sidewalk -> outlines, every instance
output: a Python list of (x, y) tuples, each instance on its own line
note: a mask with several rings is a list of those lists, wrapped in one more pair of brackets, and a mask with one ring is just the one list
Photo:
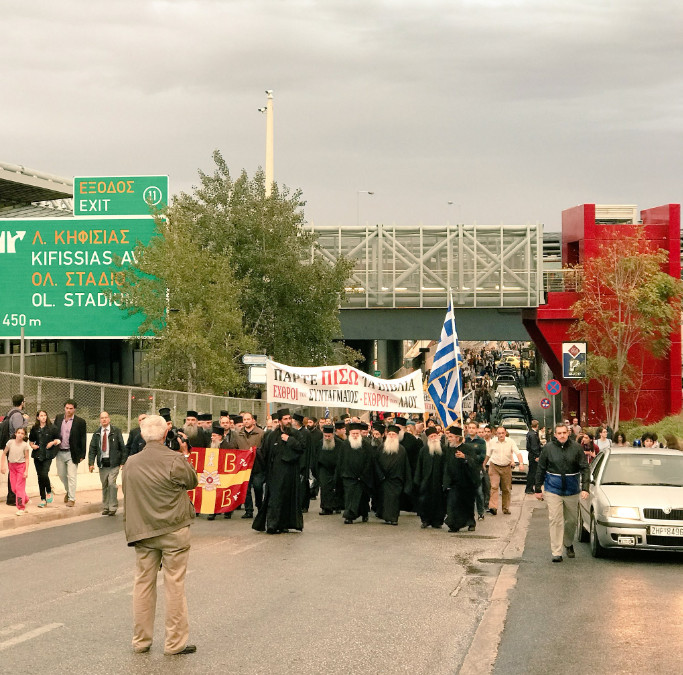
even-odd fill
[[(49, 476), (53, 490), (54, 502), (43, 508), (37, 508), (40, 498), (35, 467), (31, 462), (26, 488), (29, 499), (25, 515), (20, 517), (16, 515), (16, 507), (6, 505), (7, 489), (7, 475), (0, 475), (0, 531), (75, 517), (100, 512), (102, 495), (99, 475), (97, 467), (91, 475), (88, 470), (87, 461), (82, 461), (78, 467), (76, 502), (74, 507), (67, 507), (63, 500), (65, 492), (63, 485), (57, 474), (55, 461), (53, 461)], [(119, 487), (119, 508), (122, 509), (121, 472), (117, 480)]]

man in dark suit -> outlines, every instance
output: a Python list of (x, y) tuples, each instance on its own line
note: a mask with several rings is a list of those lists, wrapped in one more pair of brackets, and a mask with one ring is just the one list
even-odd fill
[[(140, 425), (137, 427), (130, 431), (126, 444), (127, 454), (129, 456), (136, 454), (145, 446), (145, 442), (141, 435)], [(147, 417), (147, 413), (143, 413), (138, 416), (138, 423), (141, 424), (143, 420)]]
[(73, 399), (68, 399), (64, 406), (64, 414), (57, 415), (54, 423), (59, 433), (60, 443), (56, 458), (57, 471), (66, 491), (64, 500), (69, 508), (74, 506), (77, 486), (77, 466), (86, 457), (86, 423), (84, 419), (75, 415), (76, 404)]
[(128, 455), (126, 446), (123, 440), (121, 430), (111, 424), (108, 412), (104, 411), (100, 414), (100, 428), (93, 434), (90, 445), (88, 461), (89, 471), (93, 472), (96, 458), (102, 486), (102, 515), (114, 516), (118, 507), (118, 489), (116, 483), (120, 468), (125, 464)]

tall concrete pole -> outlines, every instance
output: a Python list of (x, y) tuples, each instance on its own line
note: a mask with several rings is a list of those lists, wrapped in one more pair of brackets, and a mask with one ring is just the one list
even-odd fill
[(265, 193), (268, 198), (271, 194), (272, 188), (272, 184), (274, 180), (274, 142), (273, 119), (273, 90), (266, 90), (267, 97), (266, 110), (266, 149), (265, 172)]

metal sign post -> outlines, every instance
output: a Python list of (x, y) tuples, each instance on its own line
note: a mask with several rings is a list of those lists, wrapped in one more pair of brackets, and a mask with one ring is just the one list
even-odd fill
[[(560, 393), (562, 388), (561, 383), (557, 380), (553, 379), (546, 382), (545, 389), (548, 394), (555, 397)], [(553, 435), (555, 430), (556, 424), (556, 404), (555, 399), (552, 400), (553, 416)]]

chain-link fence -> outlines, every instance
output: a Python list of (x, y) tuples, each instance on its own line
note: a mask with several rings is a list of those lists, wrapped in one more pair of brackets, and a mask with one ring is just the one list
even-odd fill
[(24, 391), (20, 392), (19, 374), (0, 372), (0, 415), (4, 415), (11, 407), (12, 395), (23, 392), (26, 400), (26, 411), (32, 423), (37, 410), (45, 410), (51, 419), (63, 411), (64, 404), (67, 399), (74, 399), (77, 405), (77, 415), (85, 419), (89, 430), (99, 427), (99, 415), (102, 410), (109, 412), (113, 424), (126, 433), (137, 426), (137, 417), (142, 413), (156, 413), (160, 408), (167, 407), (171, 409), (172, 418), (175, 424), (182, 424), (188, 409), (211, 414), (216, 418), (221, 410), (227, 410), (231, 414), (250, 411), (262, 425), (266, 422), (267, 406), (265, 400), (226, 397), (156, 389), (105, 384), (74, 380), (42, 377), (24, 376)]

